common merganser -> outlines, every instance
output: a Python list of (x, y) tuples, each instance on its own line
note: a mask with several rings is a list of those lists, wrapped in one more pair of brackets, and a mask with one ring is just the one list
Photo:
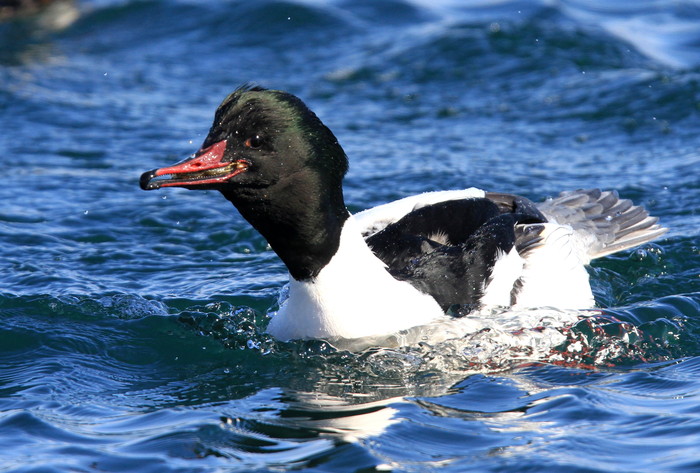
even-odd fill
[(348, 167), (347, 156), (334, 135), (300, 99), (286, 92), (247, 86), (233, 91), (217, 109), (212, 127), (199, 151), (179, 164), (146, 172), (141, 176), (140, 187), (147, 190), (169, 187), (219, 190), (252, 226), (260, 232), (290, 271), (289, 295), (269, 324), (267, 331), (278, 339), (352, 339), (387, 335), (451, 317), (445, 313), (453, 305), (472, 307), (495, 306), (521, 308), (553, 307), (563, 309), (593, 308), (594, 302), (585, 265), (593, 259), (651, 241), (667, 231), (642, 208), (610, 191), (580, 190), (567, 192), (539, 204), (515, 195), (486, 192), (475, 188), (419, 194), (351, 215), (346, 208), (341, 184)]

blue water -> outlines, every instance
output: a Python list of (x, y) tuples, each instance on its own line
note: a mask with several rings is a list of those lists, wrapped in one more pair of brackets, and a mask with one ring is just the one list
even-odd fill
[[(92, 0), (67, 11), (0, 23), (0, 176), (0, 472), (261, 472), (265, 471), (366, 472), (558, 471), (567, 472), (700, 472), (700, 2), (570, 0), (558, 2), (352, 1), (186, 1)], [(323, 342), (275, 343), (263, 331), (286, 277), (285, 269), (265, 243), (218, 193), (175, 190), (145, 193), (137, 188), (140, 172), (175, 162), (199, 148), (219, 102), (234, 88), (248, 81), (293, 92), (303, 98), (335, 132), (351, 159), (345, 197), (352, 212), (417, 192), (472, 186), (542, 199), (568, 188), (609, 187), (645, 206), (671, 230), (657, 242), (597, 261), (590, 270), (600, 313), (557, 331), (533, 327), (494, 326), (451, 344), (348, 353)]]

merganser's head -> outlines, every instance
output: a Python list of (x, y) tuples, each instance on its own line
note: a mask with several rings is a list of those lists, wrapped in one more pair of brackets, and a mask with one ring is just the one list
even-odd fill
[(238, 89), (225, 98), (216, 111), (213, 124), (199, 151), (189, 158), (175, 165), (146, 172), (141, 177), (140, 184), (142, 189), (151, 190), (163, 187), (184, 187), (190, 189), (217, 189), (222, 191), (235, 187), (264, 188), (274, 186), (288, 177), (303, 170), (316, 174), (331, 185), (337, 184), (347, 170), (347, 159), (335, 136), (299, 98), (283, 91), (269, 90), (258, 87), (244, 87)]
[(170, 187), (219, 190), (267, 240), (297, 279), (312, 277), (335, 251), (342, 224), (348, 216), (342, 193), (342, 180), (348, 168), (347, 157), (335, 136), (299, 98), (285, 92), (254, 87), (242, 87), (230, 94), (217, 109), (212, 126), (200, 149), (191, 157), (175, 165), (144, 172), (140, 180), (141, 189), (148, 190)]

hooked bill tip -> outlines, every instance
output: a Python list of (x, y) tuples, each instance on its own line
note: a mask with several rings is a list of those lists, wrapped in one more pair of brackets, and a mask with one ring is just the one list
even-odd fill
[(139, 182), (141, 189), (146, 190), (151, 190), (156, 189), (160, 187), (157, 182), (152, 180), (156, 175), (157, 169), (153, 169), (155, 170), (148, 171), (142, 174)]

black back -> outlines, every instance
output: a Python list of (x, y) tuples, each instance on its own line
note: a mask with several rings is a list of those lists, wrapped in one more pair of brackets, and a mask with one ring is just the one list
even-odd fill
[(477, 198), (448, 201), (423, 207), (410, 213), (381, 231), (367, 238), (367, 242), (377, 257), (387, 264), (389, 272), (397, 279), (407, 281), (422, 292), (427, 293), (434, 297), (444, 310), (455, 304), (464, 306), (477, 305), (483, 294), (484, 284), (490, 277), (496, 260), (500, 254), (507, 253), (515, 246), (522, 231), (515, 231), (518, 224), (544, 223), (546, 219), (529, 199), (503, 194), (488, 194), (486, 198)]

